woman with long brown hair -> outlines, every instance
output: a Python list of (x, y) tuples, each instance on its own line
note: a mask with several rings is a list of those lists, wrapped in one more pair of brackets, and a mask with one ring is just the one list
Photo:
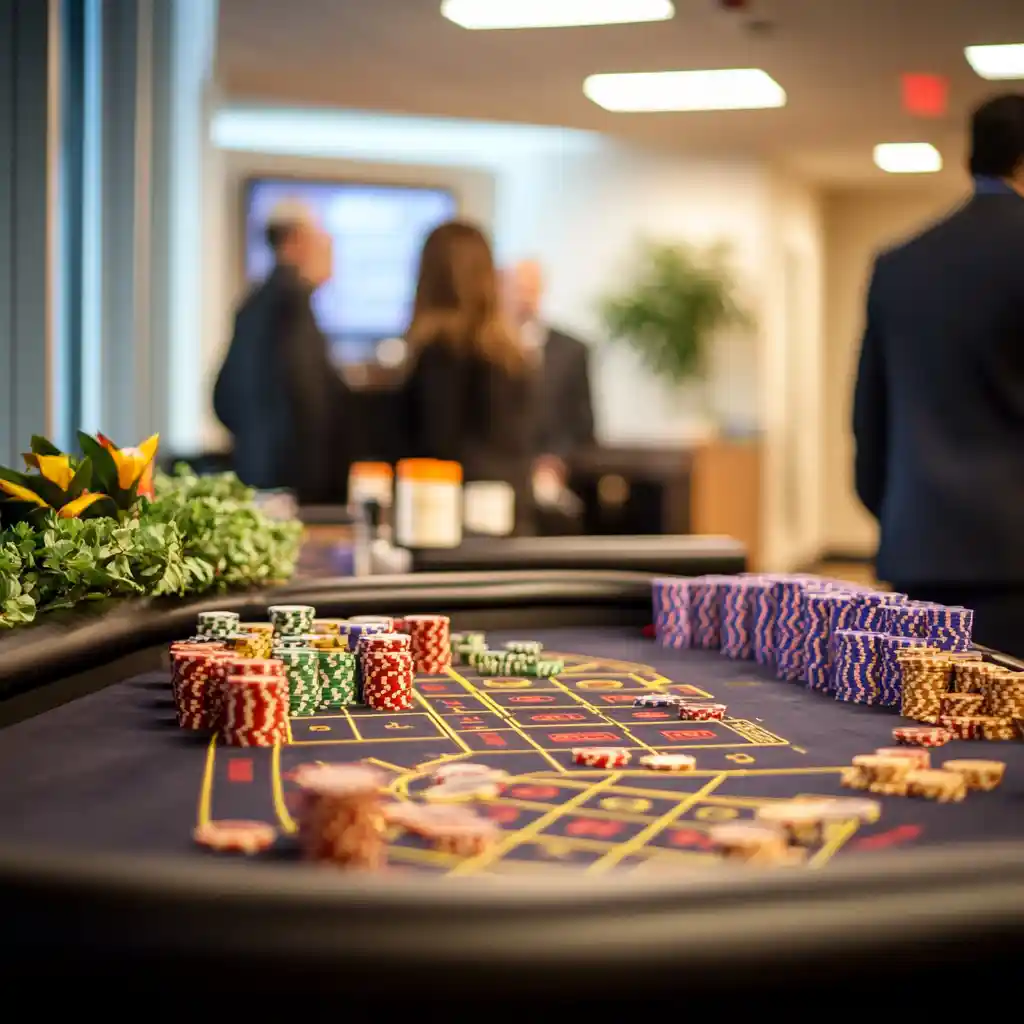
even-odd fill
[(528, 531), (533, 500), (530, 491), (532, 374), (517, 336), (502, 317), (497, 273), (488, 240), (475, 225), (454, 220), (439, 226), (428, 236), (422, 251), (412, 318), (406, 334), (411, 369), (405, 383), (409, 438), (416, 456), (461, 462), (465, 481), (505, 481), (516, 493), (516, 531)]

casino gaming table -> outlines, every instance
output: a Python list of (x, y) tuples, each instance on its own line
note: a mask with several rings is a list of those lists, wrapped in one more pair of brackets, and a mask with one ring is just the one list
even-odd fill
[[(450, 1004), (483, 998), (530, 1007), (555, 993), (580, 1005), (607, 999), (735, 999), (826, 992), (897, 995), (940, 984), (951, 970), (982, 984), (1019, 962), (1024, 916), (1024, 745), (950, 743), (942, 757), (997, 757), (1009, 766), (1002, 788), (953, 804), (885, 797), (879, 818), (832, 826), (802, 866), (772, 869), (726, 867), (711, 853), (706, 830), (715, 822), (747, 820), (763, 802), (782, 797), (841, 794), (838, 771), (856, 754), (889, 744), (897, 716), (881, 709), (841, 704), (712, 652), (667, 650), (642, 635), (650, 616), (650, 576), (637, 572), (422, 574), (390, 579), (327, 581), (187, 603), (158, 602), (56, 617), (0, 639), (0, 895), (3, 963), (24, 978), (60, 969), (62, 979), (103, 985), (129, 976), (136, 988), (169, 994), (168, 979), (188, 978), (191, 995), (211, 988), (256, 1000), (295, 992)], [(455, 629), (487, 631), (490, 644), (529, 637), (565, 659), (556, 678), (482, 677), (460, 665), (444, 676), (418, 678), (415, 710), (393, 713), (358, 708), (291, 721), (292, 744), (273, 749), (223, 747), (175, 725), (164, 658), (167, 642), (192, 634), (197, 611), (226, 608), (254, 620), (282, 601), (314, 604), (321, 616), (444, 611)], [(468, 860), (442, 854), (405, 835), (390, 841), (388, 870), (370, 875), (306, 866), (295, 854), (293, 773), (300, 763), (368, 761), (386, 773), (395, 797), (416, 796), (439, 763), (480, 760), (510, 773), (506, 786), (485, 810), (504, 830), (496, 848)], [(283, 835), (269, 852), (250, 858), (213, 854), (192, 844), (197, 821), (253, 817), (276, 824)], [(569, 752), (579, 744), (690, 753), (698, 760), (694, 773), (579, 769)], [(681, 722), (673, 708), (634, 707), (635, 696), (658, 691), (718, 699), (729, 706), (724, 722)]]

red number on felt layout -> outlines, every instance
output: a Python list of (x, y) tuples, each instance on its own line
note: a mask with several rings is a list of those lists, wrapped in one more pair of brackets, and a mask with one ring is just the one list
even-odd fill
[(609, 732), (586, 732), (551, 733), (547, 734), (550, 741), (554, 743), (580, 745), (613, 742), (621, 742), (621, 737), (615, 733)]
[(692, 848), (709, 849), (714, 845), (706, 834), (697, 830), (689, 829), (679, 829), (671, 832), (667, 836), (669, 843), (674, 846)]
[(552, 703), (558, 698), (552, 695), (530, 694), (513, 695), (509, 699), (509, 703), (526, 703), (531, 704)]
[(520, 810), (516, 808), (507, 806), (493, 804), (485, 806), (485, 813), (487, 817), (496, 822), (503, 825), (507, 825), (516, 821), (520, 816)]
[(910, 824), (905, 824), (881, 833), (857, 839), (851, 844), (855, 848), (863, 850), (876, 850), (916, 840), (922, 834), (923, 830), (921, 826)]
[(637, 710), (632, 717), (637, 720), (663, 720), (670, 717), (667, 712), (658, 710)]
[(635, 698), (635, 694), (629, 693), (621, 693), (617, 694), (604, 694), (600, 695), (600, 699), (604, 702), (611, 703), (632, 703)]
[(576, 837), (594, 837), (604, 839), (610, 839), (619, 834), (624, 829), (624, 823), (619, 821), (602, 819), (576, 818), (568, 822), (565, 831), (566, 835)]
[(560, 791), (557, 787), (546, 786), (516, 785), (503, 794), (508, 797), (525, 800), (549, 800), (557, 797)]
[(708, 730), (667, 730), (658, 730), (667, 740), (710, 739), (716, 736), (715, 732)]
[(498, 747), (502, 747), (507, 746), (506, 739), (499, 734), (494, 732), (482, 732), (478, 734), (487, 746)]
[(443, 682), (439, 683), (433, 683), (425, 682), (417, 684), (419, 689), (423, 692), (445, 692), (448, 688), (448, 684)]
[(538, 723), (561, 722), (574, 722), (586, 720), (586, 714), (578, 712), (550, 712), (546, 713), (536, 713), (529, 716), (529, 721)]
[(458, 723), (459, 726), (481, 725), (485, 724), (485, 720), (482, 716), (466, 715), (459, 718)]

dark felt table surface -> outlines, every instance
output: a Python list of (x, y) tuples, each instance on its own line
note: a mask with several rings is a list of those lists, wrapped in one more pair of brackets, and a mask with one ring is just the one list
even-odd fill
[[(540, 865), (575, 866), (594, 873), (622, 869), (690, 869), (711, 862), (705, 830), (715, 822), (750, 819), (761, 801), (805, 794), (863, 796), (840, 787), (838, 770), (855, 755), (893, 744), (890, 731), (904, 720), (888, 710), (842, 704), (773, 677), (750, 663), (733, 663), (712, 652), (666, 651), (632, 630), (578, 629), (489, 635), (492, 647), (510, 638), (542, 640), (547, 650), (567, 653), (567, 672), (553, 681), (482, 680), (465, 669), (452, 678), (421, 677), (416, 711), (393, 714), (353, 708), (349, 714), (292, 720), (293, 744), (278, 751), (213, 747), (205, 736), (183, 733), (175, 726), (167, 671), (112, 681), (106, 688), (0, 732), (0, 805), (5, 839), (41, 842), (71, 849), (211, 856), (193, 846), (190, 832), (200, 818), (255, 818), (277, 824), (283, 837), (267, 857), (287, 862), (294, 857), (291, 773), (299, 763), (373, 760), (387, 774), (396, 797), (404, 799), (429, 785), (431, 763), (453, 758), (490, 764), (511, 774), (501, 797), (480, 807), (506, 829), (497, 851), (470, 864), (436, 854), (412, 836), (395, 838), (389, 860), (397, 868), (459, 874), (532, 871)], [(1003, 786), (991, 794), (970, 793), (963, 804), (943, 805), (918, 799), (882, 797), (880, 819), (873, 824), (836, 826), (809, 855), (811, 865), (822, 866), (834, 857), (869, 856), (875, 851), (951, 842), (1024, 839), (1024, 744), (955, 741), (931, 752), (934, 767), (951, 758), (993, 758), (1009, 765)], [(672, 709), (633, 708), (633, 696), (657, 688), (712, 696), (729, 707), (726, 723), (680, 722)], [(623, 745), (633, 748), (633, 763), (623, 772), (583, 770), (572, 764), (572, 746)], [(636, 763), (647, 748), (696, 755), (698, 772), (681, 775), (647, 772)]]

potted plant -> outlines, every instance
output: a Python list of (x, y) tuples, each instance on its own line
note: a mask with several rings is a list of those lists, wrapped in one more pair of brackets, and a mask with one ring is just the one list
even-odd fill
[(669, 243), (646, 240), (640, 244), (633, 277), (621, 291), (605, 298), (601, 305), (602, 319), (612, 339), (625, 342), (652, 373), (675, 389), (688, 382), (702, 382), (707, 371), (709, 346), (717, 333), (728, 327), (750, 326), (751, 318), (736, 299), (736, 287), (727, 245), (718, 244), (704, 250), (686, 243)]

